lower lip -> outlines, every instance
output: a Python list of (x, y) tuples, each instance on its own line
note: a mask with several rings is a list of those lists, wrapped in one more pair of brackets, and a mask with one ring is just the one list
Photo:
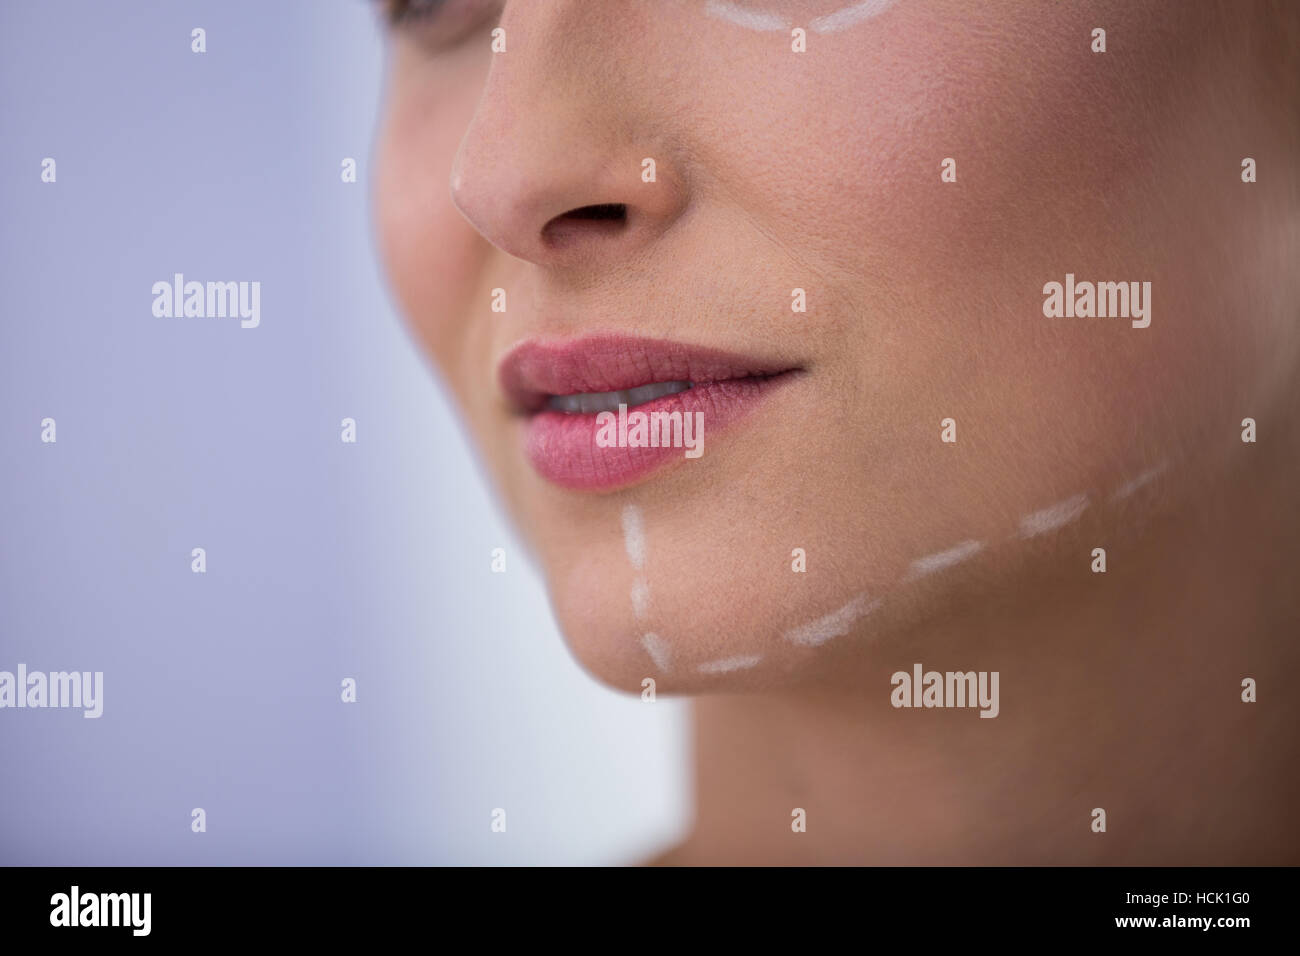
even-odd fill
[(681, 412), (683, 417), (703, 413), (703, 435), (692, 434), (705, 452), (698, 458), (686, 458), (685, 447), (602, 447), (597, 444), (598, 420), (596, 414), (569, 414), (548, 409), (532, 414), (525, 426), (526, 455), (541, 477), (563, 487), (576, 490), (611, 490), (631, 485), (675, 461), (687, 467), (701, 467), (717, 434), (755, 408), (766, 397), (795, 377), (795, 371), (762, 378), (743, 378), (698, 385), (681, 392), (628, 408), (629, 420), (634, 412)]

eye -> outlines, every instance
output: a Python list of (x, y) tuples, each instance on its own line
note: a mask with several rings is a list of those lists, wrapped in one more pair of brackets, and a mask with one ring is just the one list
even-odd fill
[(381, 0), (384, 14), (389, 23), (395, 26), (405, 24), (411, 21), (432, 18), (446, 5), (446, 0)]
[(499, 16), (506, 0), (379, 0), (383, 17), (391, 29), (398, 33), (408, 33), (433, 51), (447, 49), (461, 42)]

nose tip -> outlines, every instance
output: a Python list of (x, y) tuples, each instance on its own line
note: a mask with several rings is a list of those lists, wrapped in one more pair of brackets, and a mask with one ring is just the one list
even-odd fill
[[(451, 171), (450, 188), (453, 204), (484, 238), (511, 256), (552, 268), (576, 262), (590, 264), (631, 254), (667, 230), (687, 205), (683, 178), (666, 158), (655, 161), (655, 176), (643, 175), (646, 159), (655, 159), (653, 145), (646, 144), (646, 156), (627, 145), (630, 136), (609, 132), (629, 125), (628, 116), (612, 116), (598, 126), (590, 108), (572, 116), (571, 107), (506, 111), (488, 92), (464, 137)], [(524, 114), (542, 115), (546, 121), (518, 118)]]
[(639, 162), (605, 165), (606, 157), (592, 154), (586, 164), (540, 166), (535, 162), (515, 166), (496, 159), (476, 165), (471, 162), (457, 167), (450, 182), (453, 201), (462, 214), (488, 241), (510, 255), (539, 265), (560, 266), (577, 256), (588, 262), (593, 255), (614, 256), (630, 253), (668, 229), (684, 207), (684, 197), (674, 182), (641, 182)]

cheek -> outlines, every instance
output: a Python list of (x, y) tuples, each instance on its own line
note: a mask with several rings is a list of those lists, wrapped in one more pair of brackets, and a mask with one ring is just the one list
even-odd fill
[[(985, 10), (982, 5), (901, 2), (885, 16), (839, 35), (810, 35), (807, 54), (772, 53), (769, 40), (744, 51), (735, 66), (698, 75), (702, 115), (727, 117), (722, 135), (701, 138), (705, 169), (752, 209), (763, 210), (777, 236), (846, 274), (871, 276), (901, 287), (933, 279), (938, 262), (944, 275), (988, 264), (1009, 265), (995, 256), (1009, 247), (1037, 247), (1043, 229), (1060, 229), (1064, 241), (1074, 212), (1096, 209), (1098, 192), (1107, 193), (1142, 172), (1154, 176), (1148, 124), (1174, 81), (1120, 56), (1108, 61), (1089, 50), (1087, 16), (1035, 13), (1033, 5)], [(945, 159), (953, 159), (957, 182), (940, 180)]]
[(474, 97), (468, 88), (432, 94), (437, 78), (421, 77), (419, 69), (404, 66), (400, 56), (395, 64), (387, 108), (378, 140), (374, 193), (379, 244), (390, 282), (403, 312), (445, 373), (451, 372), (451, 361), (459, 352), (466, 325), (463, 319), (473, 304), (488, 248), (455, 207), (450, 196), (450, 174), (459, 142), (472, 114)]
[[(763, 105), (733, 121), (714, 164), (791, 258), (816, 265), (802, 269), (821, 301), (814, 328), (843, 336), (855, 358), (843, 368), (845, 392), (895, 439), (889, 424), (924, 420), (927, 440), (945, 415), (982, 425), (986, 467), (992, 470), (1015, 460), (1018, 444), (1060, 445), (1063, 433), (1123, 455), (1122, 439), (1134, 437), (1134, 416), (1148, 415), (1152, 431), (1171, 437), (1168, 405), (1139, 400), (1136, 410), (1118, 399), (1183, 390), (1192, 378), (1202, 380), (1223, 336), (1202, 304), (1212, 296), (1169, 262), (1170, 237), (1205, 236), (1216, 216), (1178, 184), (1207, 180), (1178, 174), (1198, 151), (1181, 128), (1164, 128), (1179, 112), (1177, 77), (1187, 73), (1160, 60), (1180, 56), (1154, 41), (1144, 14), (1111, 11), (1105, 20), (1118, 41), (1156, 47), (1149, 56), (1092, 53), (1088, 13), (904, 3), (854, 33), (810, 38), (810, 51), (779, 70), (736, 69), (724, 94)], [(1044, 282), (1063, 282), (1068, 271), (1080, 280), (1151, 282), (1154, 325), (1137, 331), (1124, 319), (1050, 319), (1043, 317)], [(945, 159), (953, 159), (954, 182), (942, 179)], [(720, 101), (704, 110), (723, 115)], [(1065, 468), (1088, 467), (1089, 457)]]

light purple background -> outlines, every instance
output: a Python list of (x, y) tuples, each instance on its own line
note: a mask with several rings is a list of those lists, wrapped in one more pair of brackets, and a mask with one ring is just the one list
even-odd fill
[[(592, 863), (633, 861), (677, 835), (686, 815), (684, 705), (663, 700), (651, 705), (603, 689), (579, 670), (558, 638), (540, 583), (494, 509), (449, 406), (387, 299), (370, 236), (368, 161), (382, 82), (383, 39), (362, 0), (19, 0), (0, 7), (0, 476), (0, 669), (104, 671), (104, 716), (90, 721), (77, 710), (0, 710), (0, 864), (277, 864)], [(150, 286), (178, 271), (190, 279), (262, 281), (261, 327), (243, 330), (236, 319), (154, 318)], [(342, 158), (357, 158), (361, 183), (340, 182)], [(340, 442), (341, 418), (358, 420), (358, 444)], [(490, 573), (490, 550), (507, 548), (508, 573)], [(340, 702), (341, 679), (357, 678), (359, 703)], [(40, 442), (40, 420), (57, 419), (58, 444)], [(207, 549), (208, 573), (191, 573), (191, 548)], [(492, 808), (508, 810), (507, 833), (490, 833)], [(207, 53), (190, 52), (192, 27), (207, 29)], [(40, 182), (42, 158), (57, 159), (57, 184)], [(190, 832), (191, 808), (207, 810), (207, 833)]]

